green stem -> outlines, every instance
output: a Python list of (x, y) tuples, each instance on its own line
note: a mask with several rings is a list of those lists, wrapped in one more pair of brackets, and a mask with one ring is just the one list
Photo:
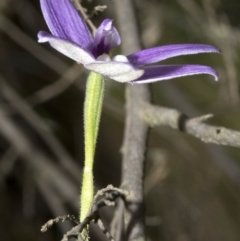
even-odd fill
[(88, 78), (87, 83), (85, 100), (84, 107), (84, 120), (85, 142), (85, 163), (83, 171), (83, 180), (81, 193), (80, 204), (80, 223), (84, 220), (88, 212), (93, 199), (94, 194), (94, 190), (93, 169), (95, 149), (99, 126), (101, 113), (102, 109), (102, 105), (104, 93), (104, 80), (103, 76), (98, 74), (94, 72), (91, 72)]

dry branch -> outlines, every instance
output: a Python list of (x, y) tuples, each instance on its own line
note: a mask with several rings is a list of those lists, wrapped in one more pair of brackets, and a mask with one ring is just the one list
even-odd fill
[(238, 131), (228, 129), (224, 127), (210, 125), (203, 122), (212, 117), (212, 114), (205, 115), (195, 118), (189, 118), (184, 114), (174, 109), (167, 108), (148, 104), (144, 104), (141, 113), (140, 111), (140, 115), (151, 127), (158, 126), (168, 126), (174, 129), (177, 129), (187, 133), (196, 137), (207, 143), (212, 143), (220, 145), (226, 145), (236, 147), (240, 147), (240, 132)]
[[(121, 187), (129, 191), (130, 195), (127, 197), (125, 217), (125, 225), (126, 235), (125, 240), (146, 240), (145, 229), (145, 215), (143, 195), (143, 188), (144, 166), (146, 146), (148, 131), (148, 127), (140, 117), (139, 119), (138, 113), (141, 107), (141, 102), (150, 102), (150, 93), (147, 85), (127, 85), (126, 90), (126, 114), (124, 136), (124, 140), (122, 148), (123, 161), (122, 166), (122, 180)], [(122, 45), (121, 45), (123, 54), (127, 54), (139, 50), (141, 47), (140, 39), (138, 31), (133, 1), (129, 0), (121, 1), (113, 0), (120, 33), (122, 40)]]

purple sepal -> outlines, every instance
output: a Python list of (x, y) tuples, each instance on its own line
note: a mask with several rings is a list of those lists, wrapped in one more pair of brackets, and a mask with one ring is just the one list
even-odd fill
[(50, 30), (54, 36), (71, 41), (77, 44), (90, 51), (92, 50), (93, 44), (93, 39), (84, 20), (80, 17), (76, 9), (70, 1), (71, 0), (40, 0), (42, 11), (46, 22)]
[(96, 61), (92, 54), (87, 50), (80, 46), (74, 43), (64, 39), (57, 37), (54, 36), (46, 32), (42, 31), (41, 30), (38, 34), (38, 42), (42, 43), (45, 42), (49, 42), (51, 46), (61, 53), (74, 60), (79, 63), (86, 64), (91, 63)]
[(219, 49), (210, 45), (198, 44), (175, 44), (173, 45), (169, 45), (151, 48), (139, 51), (127, 56), (128, 60), (134, 65), (140, 66), (154, 63), (170, 58), (178, 56), (187, 55), (197, 54), (202, 53), (219, 53), (220, 51)]
[(101, 24), (97, 30), (95, 35), (94, 42), (94, 46), (92, 52), (95, 57), (97, 57), (105, 53), (106, 54), (108, 54), (110, 52), (111, 48), (118, 46), (121, 42), (121, 39), (116, 28), (112, 25), (113, 20), (109, 19), (105, 19)]
[(208, 66), (200, 65), (162, 65), (160, 66), (154, 66), (144, 67), (144, 73), (141, 77), (134, 81), (132, 82), (134, 83), (138, 83), (140, 84), (145, 83), (149, 83), (163, 80), (167, 80), (180, 77), (187, 76), (203, 74), (208, 74), (214, 76), (215, 80), (218, 80), (218, 74), (215, 70)]

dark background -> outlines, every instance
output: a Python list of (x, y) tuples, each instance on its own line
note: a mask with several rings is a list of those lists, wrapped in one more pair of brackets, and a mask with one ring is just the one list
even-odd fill
[[(38, 0), (0, 0), (0, 167), (0, 238), (7, 241), (24, 240), (61, 240), (63, 233), (71, 227), (70, 223), (57, 225), (45, 234), (40, 233), (40, 228), (47, 220), (63, 214), (78, 214), (81, 177), (81, 169), (83, 165), (83, 104), (87, 71), (45, 44), (37, 44), (37, 34), (39, 30), (48, 30), (41, 13)], [(147, 233), (152, 240), (171, 241), (240, 241), (240, 149), (206, 144), (195, 138), (168, 128), (162, 127), (151, 129), (147, 157), (145, 187)], [(135, 0), (141, 32), (141, 38), (145, 47), (178, 43), (204, 43), (216, 46), (222, 50), (222, 54), (208, 54), (181, 57), (169, 60), (163, 63), (194, 63), (210, 65), (219, 71), (220, 81), (215, 83), (212, 77), (202, 75), (151, 84), (155, 104), (178, 109), (191, 117), (211, 113), (215, 115), (208, 123), (240, 130), (239, 88), (240, 4), (239, 0), (171, 0)], [(124, 85), (110, 80), (106, 80), (105, 100), (98, 141), (94, 172), (97, 190), (109, 184), (119, 186), (121, 174), (121, 147), (124, 124)], [(107, 5), (108, 9), (91, 19), (97, 27), (104, 18), (114, 18), (114, 10), (111, 0), (85, 1), (81, 3), (91, 12), (96, 5)], [(105, 217), (108, 222), (110, 213), (107, 211)], [(114, 54), (120, 53), (120, 48), (116, 48)]]

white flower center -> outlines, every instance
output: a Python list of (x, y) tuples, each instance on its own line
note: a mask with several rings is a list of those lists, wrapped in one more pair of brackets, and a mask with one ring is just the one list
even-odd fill
[(108, 56), (110, 55), (104, 54), (101, 55), (97, 57), (97, 61), (108, 61), (106, 62), (111, 61), (111, 58)]
[(103, 54), (97, 57), (97, 61), (104, 61), (108, 62), (110, 61), (119, 62), (128, 63), (129, 61), (126, 56), (122, 55), (117, 55), (115, 56), (111, 59), (109, 55), (107, 54)]
[(122, 55), (117, 55), (115, 56), (114, 56), (112, 60), (118, 62), (129, 62), (126, 56)]

